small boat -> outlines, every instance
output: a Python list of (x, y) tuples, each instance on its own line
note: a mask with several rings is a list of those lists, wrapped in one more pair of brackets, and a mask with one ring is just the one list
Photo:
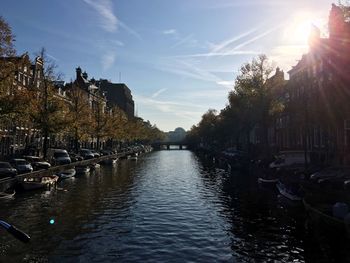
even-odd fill
[(113, 165), (117, 163), (118, 159), (119, 158), (110, 158), (112, 159), (107, 159), (100, 162), (101, 164), (106, 165)]
[(72, 168), (73, 169), (70, 169), (57, 173), (57, 175), (59, 178), (59, 180), (62, 180), (74, 177), (76, 173), (76, 170)]
[(278, 181), (277, 186), (276, 184), (278, 191), (279, 191), (281, 195), (289, 199), (289, 200), (296, 201), (302, 201), (303, 197), (302, 199), (301, 194), (299, 190), (293, 190), (292, 187), (288, 187), (280, 181)]
[(13, 191), (8, 191), (0, 192), (0, 199), (9, 199), (13, 198), (16, 192), (14, 191), (16, 190), (11, 190)]
[(84, 166), (82, 165), (80, 166), (75, 166), (76, 175), (77, 174), (86, 174), (90, 172), (90, 166), (84, 165)]
[(59, 178), (58, 176), (54, 175), (47, 175), (49, 176), (37, 177), (32, 177), (24, 178), (22, 182), (21, 181), (21, 186), (22, 186), (24, 190), (33, 190), (45, 188), (49, 188), (49, 189), (54, 186), (55, 186)]
[(258, 179), (258, 183), (263, 184), (276, 185), (278, 181), (278, 179), (277, 178), (273, 178), (269, 179), (260, 177)]
[(91, 163), (90, 168), (91, 170), (95, 170), (100, 169), (101, 165), (100, 167), (100, 164), (96, 163), (92, 164)]
[(317, 201), (306, 197), (302, 200), (307, 214), (310, 219), (317, 225), (321, 227), (323, 231), (328, 231), (332, 233), (346, 234), (349, 239), (350, 237), (350, 224), (349, 217), (350, 213), (347, 213), (345, 217), (341, 218), (337, 217), (332, 214), (332, 206), (330, 202), (321, 202), (322, 197)]
[(129, 159), (133, 161), (137, 161), (138, 159), (138, 157), (136, 156), (131, 156)]

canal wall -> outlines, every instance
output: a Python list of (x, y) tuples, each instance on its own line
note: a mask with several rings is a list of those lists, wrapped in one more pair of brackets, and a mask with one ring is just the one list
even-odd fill
[(134, 151), (130, 150), (132, 151), (127, 151), (111, 155), (107, 155), (91, 159), (74, 162), (64, 165), (54, 166), (46, 170), (42, 170), (34, 171), (30, 173), (20, 174), (13, 178), (8, 178), (0, 179), (0, 193), (10, 188), (13, 188), (17, 183), (22, 181), (24, 178), (37, 177), (41, 177), (58, 173), (75, 167), (76, 166), (82, 166), (93, 165), (109, 159), (125, 158), (129, 155), (132, 155), (136, 153), (140, 153), (140, 151)]

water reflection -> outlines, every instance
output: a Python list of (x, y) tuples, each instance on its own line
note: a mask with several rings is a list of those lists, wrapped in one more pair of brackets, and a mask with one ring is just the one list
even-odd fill
[[(0, 216), (28, 232), (32, 238), (31, 245), (23, 245), (1, 231), (0, 236), (0, 262), (31, 262), (89, 262), (93, 261), (152, 262), (159, 261), (182, 262), (186, 261), (203, 262), (340, 262), (347, 260), (347, 241), (336, 248), (321, 236), (317, 238), (305, 229), (305, 218), (302, 206), (292, 206), (279, 197), (273, 189), (262, 189), (257, 186), (254, 175), (247, 173), (227, 172), (200, 158), (188, 151), (160, 151), (140, 157), (137, 162), (124, 160), (113, 166), (102, 166), (100, 170), (69, 180), (63, 181), (55, 191), (41, 191), (24, 193), (0, 204)], [(55, 220), (55, 224), (50, 224), (51, 219)]]

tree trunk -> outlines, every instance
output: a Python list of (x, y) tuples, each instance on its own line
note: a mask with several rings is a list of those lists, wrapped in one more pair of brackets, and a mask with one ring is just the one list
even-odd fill
[(47, 156), (48, 142), (48, 133), (47, 129), (44, 130), (44, 134), (43, 149), (43, 157), (45, 160)]

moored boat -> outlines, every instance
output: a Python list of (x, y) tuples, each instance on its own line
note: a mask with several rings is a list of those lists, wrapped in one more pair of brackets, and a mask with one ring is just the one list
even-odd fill
[(62, 180), (74, 177), (76, 173), (76, 170), (72, 168), (73, 169), (70, 169), (57, 173), (57, 175), (59, 178), (59, 180)]
[(278, 181), (276, 185), (278, 190), (279, 191), (281, 195), (289, 199), (289, 200), (301, 202), (303, 198), (302, 198), (300, 189), (290, 186), (288, 186), (280, 181)]
[(323, 231), (328, 231), (333, 234), (341, 233), (345, 233), (348, 238), (350, 237), (350, 214), (347, 205), (344, 203), (338, 202), (333, 204), (329, 200), (325, 201), (321, 196), (318, 200), (315, 198), (306, 197), (302, 200), (307, 214), (310, 220), (316, 225), (321, 227)]
[(50, 188), (56, 185), (57, 181), (58, 181), (59, 177), (55, 175), (46, 175), (48, 176), (38, 177), (32, 177), (24, 178), (22, 182), (21, 183), (22, 188), (25, 190), (33, 190), (45, 188)]
[(81, 165), (79, 166), (75, 166), (76, 175), (77, 174), (86, 174), (90, 172), (90, 167), (87, 165)]
[(13, 191), (8, 191), (0, 192), (0, 199), (8, 199), (13, 198), (16, 192), (14, 191), (16, 190), (11, 190)]
[(138, 157), (136, 156), (131, 156), (129, 159), (133, 161), (137, 161), (138, 159)]
[(119, 158), (109, 158), (111, 159), (107, 159), (100, 162), (101, 164), (106, 165), (113, 165), (117, 163), (118, 159)]
[(259, 177), (258, 179), (258, 183), (266, 185), (276, 185), (278, 181), (278, 178), (267, 178)]
[(96, 163), (92, 164), (90, 166), (91, 171), (92, 170), (96, 170), (100, 169), (100, 164)]

